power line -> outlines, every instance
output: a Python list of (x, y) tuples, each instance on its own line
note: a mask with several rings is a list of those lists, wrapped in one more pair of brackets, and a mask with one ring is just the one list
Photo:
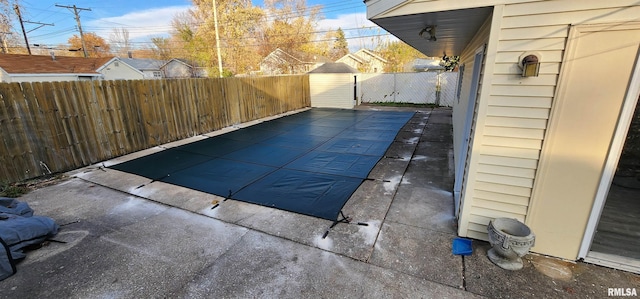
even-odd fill
[[(29, 46), (27, 34), (28, 33), (38, 29), (44, 26), (53, 26), (53, 24), (49, 24), (38, 22), (29, 21), (23, 20), (21, 12), (19, 6), (15, 3), (14, 8), (14, 9), (18, 17), (23, 34), (28, 54), (31, 55), (31, 50)], [(29, 31), (25, 31), (24, 23), (36, 24), (41, 26), (39, 26)]]
[[(319, 6), (312, 6), (299, 11), (292, 11), (284, 14), (279, 12), (268, 13), (262, 16), (268, 21), (274, 21), (307, 16), (310, 16), (313, 10)], [(350, 9), (359, 7), (361, 5), (353, 6), (353, 3), (341, 1), (342, 2), (334, 2), (321, 6), (319, 14), (340, 11), (344, 11)], [(153, 26), (137, 27), (126, 24), (103, 20), (102, 22), (115, 24), (131, 28), (137, 28), (152, 31), (155, 29), (162, 30), (171, 28), (171, 25), (161, 26)], [(191, 25), (198, 26), (203, 24), (207, 21), (197, 21)], [(234, 26), (234, 24), (230, 22), (226, 23), (220, 23), (219, 26)], [(45, 11), (49, 10), (30, 7), (30, 9)], [(56, 4), (56, 6), (61, 7), (71, 8), (71, 6), (62, 6)], [(91, 28), (101, 29), (106, 27), (92, 27)], [(88, 18), (96, 20), (101, 20), (101, 19), (89, 17)], [(351, 6), (339, 8), (338, 7), (347, 5)], [(255, 6), (266, 10), (268, 8)], [(338, 8), (333, 10), (328, 10), (328, 8)], [(113, 29), (113, 27), (107, 27), (109, 29)], [(110, 7), (109, 5), (104, 7)], [(49, 11), (51, 12), (55, 13), (57, 12)]]
[[(232, 45), (221, 45), (221, 48), (242, 48), (257, 47), (267, 45), (274, 46), (276, 43), (244, 43), (246, 44)], [(362, 36), (344, 37), (348, 40), (378, 37), (393, 36), (389, 33), (382, 33), (383, 34), (360, 35)], [(289, 44), (301, 44), (316, 43), (333, 41), (333, 39), (321, 39), (317, 40), (311, 40), (309, 41), (293, 42)], [(133, 44), (138, 44), (142, 45), (146, 44), (151, 45), (155, 44), (152, 42), (130, 42)], [(181, 47), (167, 47), (171, 50), (176, 49), (184, 49)], [(209, 48), (196, 48), (195, 50), (202, 51)], [(188, 42), (183, 41), (179, 41), (175, 43), (183, 44)]]
[(84, 56), (86, 59), (88, 56), (86, 45), (81, 25), (80, 18), (78, 11), (78, 10), (83, 11), (81, 10), (91, 11), (91, 9), (89, 8), (79, 8), (75, 6), (77, 5), (69, 6), (65, 6), (56, 4), (55, 6), (69, 9), (73, 8), (73, 12), (75, 16), (75, 19), (77, 23), (78, 29), (80, 35)]
[[(262, 16), (264, 21), (266, 19), (277, 20), (282, 19), (282, 20), (293, 17), (302, 17), (310, 15), (318, 9), (318, 5), (297, 11), (292, 11), (283, 13), (278, 11), (267, 13)], [(148, 32), (150, 33), (158, 31), (172, 31), (173, 27), (169, 25), (163, 26), (147, 26), (137, 27), (110, 21), (104, 21), (102, 22), (121, 25), (129, 28), (131, 32), (142, 34)], [(347, 1), (340, 1), (326, 4), (317, 11), (321, 14), (336, 11), (344, 11), (359, 7), (360, 5), (355, 6)], [(108, 30), (112, 30), (117, 27), (90, 26), (91, 31), (102, 32), (105, 34)], [(367, 38), (377, 36), (388, 36), (388, 34), (362, 35), (359, 31), (357, 36), (346, 38), (349, 40)], [(357, 30), (367, 31), (380, 27), (374, 26), (351, 28), (342, 28), (343, 31)], [(229, 43), (230, 42), (241, 40), (251, 40), (255, 37), (239, 37), (237, 38), (223, 38), (222, 40)], [(75, 7), (74, 13), (76, 16), (78, 24), (78, 29), (81, 30), (79, 19), (76, 6), (67, 6), (55, 5), (58, 7), (70, 8)], [(46, 35), (50, 37), (53, 35), (60, 36), (71, 31), (68, 30), (59, 30)], [(335, 30), (315, 30), (307, 33), (310, 34), (324, 34)], [(197, 27), (205, 23), (207, 21), (197, 21), (189, 25)], [(143, 45), (145, 44), (149, 45), (154, 44), (151, 42), (133, 42), (131, 43)], [(220, 25), (225, 26), (234, 26), (234, 22), (228, 22)], [(52, 16), (56, 13), (47, 9), (37, 9), (43, 12), (53, 12)], [(281, 36), (286, 34), (274, 35), (274, 37)], [(35, 37), (44, 37), (45, 35), (38, 35)], [(83, 50), (87, 50), (83, 42)], [(331, 41), (329, 40), (319, 40), (316, 42), (325, 41)], [(83, 35), (81, 31), (80, 35), (84, 40)], [(264, 6), (259, 8), (267, 10)], [(90, 10), (92, 9), (79, 9), (81, 10)], [(248, 44), (247, 47), (255, 45)], [(91, 19), (98, 19), (87, 16)], [(157, 33), (164, 34), (168, 32)]]

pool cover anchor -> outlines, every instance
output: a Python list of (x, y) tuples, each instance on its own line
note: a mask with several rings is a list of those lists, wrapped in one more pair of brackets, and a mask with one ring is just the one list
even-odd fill
[(322, 239), (325, 239), (328, 235), (331, 229), (340, 223), (350, 223), (352, 219), (351, 218), (350, 216), (346, 216), (341, 209), (340, 214), (340, 216), (343, 218), (335, 220), (332, 225), (328, 228), (324, 234), (323, 233)]
[[(214, 200), (212, 203), (213, 205), (210, 209), (212, 210), (216, 208), (220, 205), (220, 202), (218, 200)], [(227, 199), (231, 199), (232, 194), (232, 190), (230, 188), (229, 193), (229, 195), (221, 201), (224, 201), (222, 202), (229, 200)]]

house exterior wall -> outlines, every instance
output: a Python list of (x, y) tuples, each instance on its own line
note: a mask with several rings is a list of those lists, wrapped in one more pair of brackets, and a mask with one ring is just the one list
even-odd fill
[(260, 63), (260, 71), (265, 75), (279, 75), (284, 73), (286, 73), (281, 70), (280, 65), (286, 62), (282, 61), (284, 60), (279, 59), (275, 52), (272, 52), (263, 59)]
[(0, 68), (0, 82), (7, 82), (7, 83), (11, 82), (11, 77), (9, 75), (4, 69)]
[[(469, 103), (472, 75), (475, 68), (483, 66), (481, 65), (474, 65), (475, 54), (479, 47), (484, 47), (488, 41), (491, 17), (489, 18), (478, 31), (473, 39), (460, 56), (460, 64), (458, 65), (464, 66), (464, 74), (459, 78), (461, 86), (459, 96), (455, 102), (454, 102), (452, 114), (453, 124), (453, 137), (454, 149), (459, 149), (460, 149), (463, 142), (468, 136), (464, 136), (463, 132), (466, 121), (467, 109)], [(466, 157), (460, 157), (457, 150), (454, 153), (454, 160), (457, 165), (459, 159), (466, 159)], [(480, 88), (477, 90), (480, 92)]]
[[(484, 0), (474, 1), (452, 0), (368, 0), (368, 18), (381, 18), (489, 6), (494, 7), (487, 43), (484, 69), (482, 74), (471, 136), (471, 147), (465, 170), (465, 179), (461, 196), (464, 203), (459, 216), (459, 235), (479, 239), (487, 240), (486, 227), (490, 220), (499, 217), (516, 218), (528, 224), (537, 235), (537, 243), (533, 251), (569, 259), (577, 259), (579, 244), (586, 229), (585, 220), (589, 215), (595, 196), (592, 191), (576, 196), (568, 192), (554, 192), (567, 187), (556, 184), (547, 191), (543, 183), (549, 174), (539, 170), (544, 143), (567, 132), (548, 131), (552, 113), (558, 104), (566, 100), (556, 90), (564, 83), (558, 80), (564, 61), (571, 25), (639, 22), (640, 18), (640, 6), (635, 0), (605, 1), (583, 1), (561, 0), (546, 1), (528, 0)], [(461, 132), (466, 106), (463, 101), (469, 97), (472, 66), (464, 71), (460, 101), (454, 108), (454, 143), (458, 151), (464, 137)], [(518, 58), (526, 52), (536, 52), (542, 57), (539, 77), (522, 78)], [(475, 47), (470, 44), (462, 54), (462, 61), (468, 66)], [(594, 77), (610, 70), (585, 70)], [(580, 108), (585, 102), (575, 101), (571, 109)], [(484, 39), (481, 31), (476, 34), (475, 41)], [(549, 198), (549, 194), (563, 194), (569, 196)], [(583, 175), (569, 170), (565, 175)], [(580, 206), (569, 213), (568, 208)], [(546, 155), (555, 155), (553, 149)], [(602, 165), (593, 172), (602, 171)], [(615, 78), (627, 82), (627, 78)], [(607, 117), (606, 122), (615, 122)]]
[(367, 50), (361, 49), (353, 54), (363, 59), (366, 63), (366, 65), (360, 68), (364, 67), (364, 72), (373, 73), (382, 73), (384, 70), (384, 61), (381, 61), (380, 58), (373, 55)]
[(143, 74), (139, 71), (134, 69), (127, 64), (116, 60), (112, 61), (102, 68), (101, 72), (104, 76), (103, 79), (108, 80), (135, 80), (144, 79)]
[(350, 109), (354, 108), (355, 102), (353, 97), (354, 91), (354, 78), (355, 74), (341, 73), (334, 74), (309, 74), (310, 85), (311, 107), (339, 108)]
[[(540, 240), (537, 246), (553, 256), (575, 257), (580, 248), (583, 235), (574, 233), (584, 231), (599, 188), (601, 179), (621, 112), (640, 45), (640, 22), (625, 22), (617, 26), (613, 24), (594, 26), (578, 26), (572, 27), (558, 86), (558, 90), (541, 155), (540, 163), (531, 201), (529, 225), (539, 231), (545, 232), (545, 238)], [(603, 78), (617, 78), (603, 84)], [(631, 95), (631, 100), (637, 99), (638, 93)], [(565, 244), (561, 248), (555, 244)], [(592, 71), (597, 69), (597, 75)]]
[(161, 70), (160, 69), (156, 69), (154, 70), (143, 70), (142, 72), (144, 75), (144, 79), (162, 79), (164, 76)]
[[(564, 100), (556, 97), (558, 78), (569, 31), (569, 24), (603, 23), (637, 21), (640, 15), (640, 6), (627, 7), (638, 3), (631, 1), (600, 2), (592, 1), (578, 3), (574, 1), (510, 1), (504, 5), (498, 5), (494, 11), (494, 19), (488, 45), (487, 68), (479, 101), (475, 129), (473, 133), (473, 148), (468, 167), (468, 175), (463, 196), (465, 203), (461, 214), (459, 230), (460, 235), (486, 240), (486, 225), (490, 219), (498, 217), (516, 218), (528, 224), (537, 235), (538, 241), (534, 251), (570, 259), (577, 259), (577, 249), (586, 228), (584, 221), (578, 221), (588, 216), (589, 208), (566, 213), (566, 202), (591, 207), (594, 198), (543, 200), (533, 195), (534, 182), (541, 179), (537, 173), (543, 141), (554, 136), (545, 136), (554, 102)], [(541, 56), (540, 76), (522, 79), (517, 63), (520, 55), (528, 51), (538, 52)], [(549, 220), (556, 228), (569, 227), (574, 238), (559, 238), (556, 232), (549, 230)], [(537, 201), (543, 201), (545, 206), (539, 213), (531, 214), (530, 206)], [(564, 211), (561, 219), (553, 218), (549, 211)], [(600, 70), (593, 70), (593, 76), (597, 76)], [(567, 247), (571, 250), (559, 250)]]
[(13, 75), (10, 75), (4, 78), (2, 82), (8, 82), (6, 83), (15, 82), (54, 82), (69, 81), (92, 80), (96, 80), (101, 78), (98, 76), (88, 76), (88, 74), (62, 74), (40, 75), (31, 75), (27, 74), (23, 75), (22, 74), (17, 76)]
[(163, 70), (165, 77), (170, 78), (188, 78), (192, 77), (191, 67), (188, 66), (182, 63), (176, 61), (172, 61), (168, 63), (163, 67)]
[(195, 68), (178, 61), (172, 60), (162, 67), (163, 75), (167, 78), (193, 78), (206, 77), (206, 71), (202, 68)]
[(382, 73), (384, 70), (384, 63), (376, 59), (372, 59), (369, 63), (369, 69), (368, 71), (372, 73)]
[(359, 62), (352, 58), (348, 56), (345, 56), (341, 58), (335, 61), (338, 62), (344, 63), (355, 69), (358, 69), (360, 64)]
[[(473, 75), (476, 68), (480, 68), (480, 75), (476, 97), (476, 103), (478, 96), (482, 90), (482, 81), (484, 68), (484, 64), (477, 65), (474, 63), (476, 54), (479, 51), (485, 52), (489, 37), (491, 26), (491, 15), (479, 29), (471, 41), (460, 56), (460, 65), (463, 66), (463, 71), (459, 73), (460, 92), (453, 106), (452, 116), (453, 130), (454, 156), (454, 166), (464, 162), (460, 185), (462, 189), (461, 192), (464, 192), (464, 184), (466, 180), (466, 175), (468, 167), (468, 159), (471, 151), (466, 151), (473, 142), (473, 134), (478, 104), (473, 105), (473, 112), (471, 112), (471, 119), (467, 119), (469, 111), (470, 102), (472, 97), (471, 92), (471, 87)], [(468, 121), (471, 122), (469, 135), (464, 131)], [(469, 137), (468, 143), (464, 142)]]
[[(341, 62), (346, 64), (362, 72), (369, 73), (384, 73), (384, 61), (382, 61), (378, 58), (370, 55), (368, 52), (361, 49), (353, 54), (346, 55), (335, 61), (337, 62)], [(356, 55), (361, 61), (356, 60), (351, 55)]]

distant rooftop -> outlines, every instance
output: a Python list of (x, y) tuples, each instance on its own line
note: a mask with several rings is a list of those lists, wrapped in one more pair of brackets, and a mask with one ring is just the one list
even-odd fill
[(340, 62), (329, 62), (325, 63), (321, 66), (309, 72), (310, 73), (359, 73), (359, 71), (352, 67), (344, 63)]
[(45, 73), (49, 74), (72, 73), (84, 73), (82, 74), (92, 73), (99, 74), (96, 70), (114, 57), (91, 58), (63, 56), (39, 55), (9, 54), (0, 54), (0, 67), (10, 74), (22, 74)]
[(145, 58), (120, 58), (121, 61), (139, 70), (143, 71), (147, 70), (151, 71), (155, 70), (159, 70), (161, 66), (163, 66), (167, 61)]

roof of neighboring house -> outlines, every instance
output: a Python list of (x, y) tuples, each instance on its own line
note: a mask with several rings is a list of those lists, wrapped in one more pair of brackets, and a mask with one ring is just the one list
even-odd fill
[(327, 62), (329, 63), (325, 63), (321, 66), (309, 72), (310, 73), (359, 73), (359, 71), (344, 63), (340, 62), (332, 63), (334, 62)]
[(345, 60), (348, 59), (352, 59), (359, 63), (365, 63), (366, 61), (362, 58), (356, 55), (349, 53), (347, 53), (347, 54), (337, 60), (336, 61), (336, 62), (340, 62)]
[(294, 51), (290, 54), (292, 55), (298, 58), (298, 59), (307, 63), (320, 63), (333, 62), (328, 58), (324, 56), (320, 55), (297, 51)]
[(55, 58), (49, 55), (34, 55), (12, 54), (0, 54), (0, 67), (9, 74), (50, 74), (73, 73), (90, 74), (94, 73), (98, 75), (97, 69), (112, 59), (114, 57), (90, 58), (62, 56), (55, 56)]
[(201, 67), (197, 62), (190, 60), (182, 58), (172, 58), (171, 60), (167, 61), (160, 67), (162, 68), (169, 64), (170, 63), (175, 61), (176, 62), (186, 65), (186, 66), (198, 68)]
[(290, 64), (311, 64), (315, 63), (332, 62), (329, 58), (319, 55), (307, 53), (306, 52), (294, 51), (287, 52), (278, 48), (265, 57), (266, 60), (269, 57), (274, 57)]
[[(385, 63), (387, 62), (386, 59), (383, 58), (378, 55), (372, 51), (363, 48), (354, 53), (357, 56), (362, 57), (362, 53), (366, 53), (368, 55)], [(366, 60), (368, 60), (367, 58)]]
[[(350, 59), (354, 60), (358, 63), (363, 64), (368, 63), (372, 60), (370, 59), (373, 58), (382, 62), (383, 63), (387, 63), (387, 61), (386, 60), (375, 53), (369, 50), (363, 48), (354, 53), (349, 53), (335, 61), (337, 62), (341, 62), (347, 60), (345, 59)], [(363, 57), (366, 56), (370, 56), (370, 58), (368, 57)]]
[(415, 58), (411, 64), (412, 68), (416, 70), (416, 71), (437, 70), (442, 70), (446, 69), (444, 67), (440, 65), (440, 60), (436, 58)]
[(159, 71), (161, 66), (163, 66), (167, 61), (145, 58), (120, 58), (120, 61), (129, 65), (139, 70), (144, 71)]

